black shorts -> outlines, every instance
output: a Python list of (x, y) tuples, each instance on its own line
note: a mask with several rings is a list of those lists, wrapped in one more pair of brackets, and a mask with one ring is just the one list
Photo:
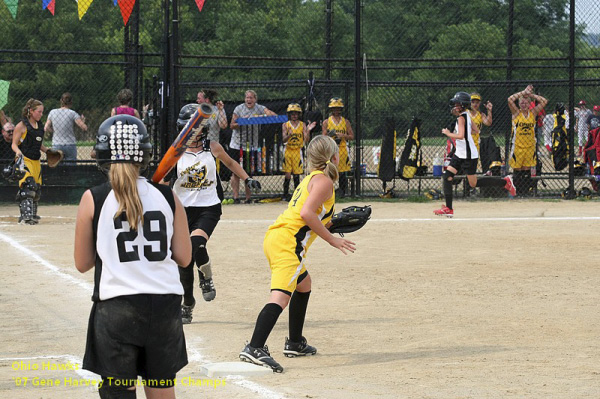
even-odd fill
[(181, 319), (181, 295), (138, 294), (122, 296), (94, 303), (91, 311), (88, 328), (86, 348), (83, 364), (83, 368), (105, 377), (112, 377), (122, 379), (137, 379), (138, 375), (147, 380), (162, 380), (173, 379), (178, 371), (188, 364), (185, 341)]
[(453, 155), (450, 161), (449, 167), (450, 166), (457, 170), (457, 174), (460, 174), (462, 170), (462, 172), (467, 175), (475, 175), (477, 170), (478, 163), (478, 159), (462, 159), (454, 155)]
[(207, 207), (186, 207), (185, 209), (190, 233), (197, 229), (201, 229), (206, 232), (209, 237), (211, 236), (220, 219), (222, 212), (222, 206), (220, 203)]

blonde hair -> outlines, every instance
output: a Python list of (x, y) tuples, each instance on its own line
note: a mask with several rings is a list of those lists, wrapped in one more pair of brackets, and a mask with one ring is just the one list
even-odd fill
[(330, 136), (320, 135), (311, 140), (307, 148), (308, 169), (311, 172), (316, 170), (320, 170), (333, 181), (337, 181), (339, 174), (338, 168), (331, 160), (339, 151), (337, 144)]
[(131, 163), (114, 163), (110, 165), (109, 174), (109, 180), (116, 197), (119, 207), (114, 217), (116, 220), (124, 211), (131, 230), (137, 230), (139, 223), (143, 223), (143, 207), (139, 195), (137, 187), (137, 181), (140, 169), (139, 165)]
[(25, 119), (29, 118), (31, 110), (32, 111), (33, 111), (44, 104), (40, 101), (32, 98), (30, 98), (27, 102), (25, 106), (22, 110), (22, 117)]
[(245, 95), (250, 94), (252, 94), (255, 99), (257, 100), (258, 98), (257, 93), (253, 90), (247, 90), (245, 93)]

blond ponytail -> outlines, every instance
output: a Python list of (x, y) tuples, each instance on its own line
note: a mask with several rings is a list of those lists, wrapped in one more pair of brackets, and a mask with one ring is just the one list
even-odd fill
[(115, 219), (125, 212), (127, 220), (131, 230), (137, 230), (139, 223), (143, 223), (143, 207), (139, 195), (137, 187), (137, 180), (139, 176), (139, 166), (131, 163), (114, 163), (110, 165), (109, 175), (109, 179), (116, 198), (119, 204), (119, 208), (114, 217)]
[(319, 135), (312, 139), (307, 148), (308, 167), (309, 171), (320, 170), (334, 182), (338, 180), (339, 176), (338, 168), (331, 160), (339, 151), (338, 147), (334, 140), (331, 137), (323, 135)]

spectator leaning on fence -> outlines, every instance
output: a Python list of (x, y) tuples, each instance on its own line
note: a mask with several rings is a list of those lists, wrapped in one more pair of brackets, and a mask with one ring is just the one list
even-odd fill
[(575, 107), (575, 112), (576, 122), (575, 126), (577, 127), (578, 139), (578, 151), (577, 155), (580, 156), (582, 155), (582, 150), (587, 140), (588, 136), (588, 130), (587, 119), (592, 113), (592, 111), (586, 107), (586, 103), (583, 99), (579, 103), (579, 107)]
[(214, 90), (201, 90), (197, 95), (197, 104), (207, 104), (212, 108), (213, 112), (208, 122), (208, 135), (207, 139), (215, 142), (219, 142), (219, 134), (221, 129), (227, 129), (227, 117), (224, 108), (224, 103), (221, 101), (214, 101), (217, 98), (218, 92)]
[(64, 160), (73, 161), (77, 160), (77, 142), (74, 131), (74, 124), (77, 124), (83, 131), (87, 131), (87, 126), (85, 123), (85, 117), (70, 109), (72, 105), (72, 95), (67, 92), (62, 94), (61, 99), (61, 108), (51, 110), (44, 128), (45, 132), (53, 132), (52, 143), (53, 149), (62, 150), (64, 154)]
[[(514, 169), (514, 182), (517, 191), (517, 195), (524, 195), (528, 193), (531, 186), (531, 168), (537, 166), (536, 142), (535, 132), (536, 120), (537, 115), (547, 104), (548, 100), (542, 96), (534, 94), (532, 85), (528, 85), (525, 90), (512, 94), (508, 99), (508, 103), (512, 116), (512, 145), (509, 160), (510, 167)], [(529, 109), (530, 101), (534, 100), (538, 103), (533, 109)], [(518, 100), (518, 105), (514, 102)]]
[(139, 112), (134, 108), (129, 105), (133, 99), (133, 92), (129, 89), (122, 89), (117, 95), (117, 99), (120, 105), (120, 106), (116, 107), (111, 110), (111, 116), (119, 115), (124, 114), (134, 116), (141, 119)]
[(2, 125), (2, 140), (0, 140), (0, 161), (3, 163), (14, 160), (15, 154), (12, 149), (12, 142), (13, 134), (15, 127), (11, 122), (7, 122)]
[[(238, 118), (247, 118), (267, 115), (270, 116), (278, 115), (261, 104), (257, 104), (257, 93), (251, 89), (245, 92), (245, 102), (239, 105), (234, 109), (230, 126), (232, 130), (232, 138), (231, 136), (229, 155), (235, 160), (239, 160), (242, 165), (246, 155), (246, 149), (254, 150), (259, 148), (258, 142), (259, 130), (260, 125), (245, 125), (241, 126), (236, 123)], [(234, 174), (231, 179), (231, 183), (234, 202), (239, 203), (239, 177)], [(250, 201), (251, 191), (247, 186), (245, 189), (246, 201)], [(246, 172), (250, 175), (251, 169), (249, 164), (243, 166), (247, 167)]]

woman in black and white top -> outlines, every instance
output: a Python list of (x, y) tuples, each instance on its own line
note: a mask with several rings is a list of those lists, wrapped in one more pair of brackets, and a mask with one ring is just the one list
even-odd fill
[(176, 373), (188, 363), (180, 307), (183, 289), (179, 279), (178, 265), (186, 266), (190, 260), (191, 245), (187, 230), (187, 222), (182, 204), (169, 188), (149, 182), (138, 174), (148, 164), (152, 149), (146, 129), (141, 120), (130, 115), (118, 115), (108, 119), (99, 127), (95, 149), (98, 164), (108, 175), (110, 181), (86, 191), (82, 197), (78, 211), (75, 234), (75, 266), (82, 273), (95, 267), (93, 302), (88, 328), (88, 333), (83, 368), (101, 375), (103, 380), (99, 388), (100, 398), (134, 398), (138, 375), (144, 379), (144, 387), (147, 398), (175, 398), (174, 388)]
[[(250, 178), (238, 162), (232, 159), (218, 142), (208, 140), (205, 128), (195, 141), (181, 157), (174, 168), (164, 178), (163, 183), (172, 182), (174, 191), (180, 199), (186, 211), (192, 245), (192, 259), (188, 268), (180, 268), (181, 282), (184, 288), (184, 296), (182, 308), (182, 318), (183, 324), (191, 323), (195, 300), (193, 293), (194, 277), (193, 262), (198, 266), (199, 284), (205, 300), (210, 301), (216, 297), (216, 291), (213, 282), (211, 264), (206, 245), (220, 219), (223, 195), (215, 159), (218, 159), (237, 176), (245, 181), (246, 187), (256, 191), (260, 191), (260, 183)], [(200, 105), (196, 104), (188, 104), (181, 109), (177, 123), (179, 129), (183, 128)]]
[(452, 157), (449, 165), (443, 175), (443, 190), (446, 204), (439, 209), (434, 211), (434, 214), (441, 216), (453, 217), (453, 211), (452, 204), (453, 198), (452, 181), (455, 175), (461, 170), (467, 175), (468, 182), (471, 187), (503, 187), (510, 192), (513, 196), (516, 194), (514, 185), (511, 176), (502, 177), (485, 176), (478, 178), (476, 173), (479, 155), (472, 134), (472, 130), (478, 128), (472, 121), (469, 111), (471, 100), (471, 96), (465, 92), (457, 92), (450, 101), (451, 112), (457, 119), (453, 133), (448, 129), (442, 129), (442, 133), (448, 137), (455, 140), (456, 150)]

